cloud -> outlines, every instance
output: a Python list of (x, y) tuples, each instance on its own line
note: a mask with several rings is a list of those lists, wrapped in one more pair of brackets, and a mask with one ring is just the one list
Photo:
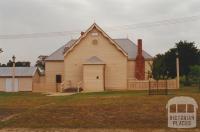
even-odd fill
[[(200, 14), (200, 7), (199, 9), (200, 1), (198, 0), (122, 0), (55, 0), (0, 0), (0, 34), (10, 34), (33, 33), (37, 32), (41, 33), (58, 31), (77, 30), (85, 30), (95, 21), (103, 28), (108, 27), (112, 27), (150, 21), (154, 21), (173, 18), (177, 18), (196, 15)], [(144, 48), (153, 55), (165, 51), (174, 46), (174, 43), (182, 39), (192, 41), (196, 41), (196, 43), (200, 43), (199, 35), (200, 21), (195, 21), (193, 22), (185, 22), (181, 24), (171, 25), (165, 25), (157, 27), (140, 29), (120, 30), (105, 30), (112, 38), (120, 38), (129, 36), (129, 38), (135, 41), (139, 38), (143, 38), (144, 42)], [(0, 47), (6, 50), (0, 57), (0, 61), (6, 62), (10, 57), (11, 55), (15, 54), (21, 60), (30, 60), (34, 62), (40, 54), (49, 54), (67, 42), (72, 37), (77, 37), (78, 35), (68, 35), (65, 37), (45, 38), (37, 39), (5, 40), (0, 40)]]

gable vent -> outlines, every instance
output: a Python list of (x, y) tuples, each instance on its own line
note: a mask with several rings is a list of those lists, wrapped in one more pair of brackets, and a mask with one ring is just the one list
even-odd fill
[(96, 37), (98, 36), (98, 33), (97, 32), (93, 32), (92, 31), (91, 36)]
[(99, 44), (98, 43), (98, 41), (99, 40), (96, 39), (92, 40), (92, 44), (95, 45)]

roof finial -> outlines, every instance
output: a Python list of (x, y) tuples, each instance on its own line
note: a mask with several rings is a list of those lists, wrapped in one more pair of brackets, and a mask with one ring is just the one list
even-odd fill
[(93, 23), (96, 23), (95, 16), (93, 19)]

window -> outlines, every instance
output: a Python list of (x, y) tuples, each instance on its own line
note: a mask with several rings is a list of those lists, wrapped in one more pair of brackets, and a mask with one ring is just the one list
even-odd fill
[(170, 104), (170, 113), (176, 113), (176, 104), (172, 104), (171, 106)]
[(195, 109), (193, 105), (191, 104), (187, 104), (187, 112), (190, 113), (194, 113), (194, 109)]
[(186, 104), (178, 104), (177, 107), (178, 108), (177, 112), (180, 113), (186, 113)]
[(61, 83), (62, 81), (62, 76), (60, 75), (56, 75), (56, 83)]

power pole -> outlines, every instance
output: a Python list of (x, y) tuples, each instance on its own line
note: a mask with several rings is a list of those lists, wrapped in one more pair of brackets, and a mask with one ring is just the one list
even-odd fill
[(179, 70), (179, 56), (177, 51), (176, 53), (176, 67), (177, 79), (176, 77), (177, 81), (176, 79), (177, 83), (177, 89), (181, 88), (180, 87), (180, 79), (179, 75), (180, 77), (179, 73), (180, 75)]

